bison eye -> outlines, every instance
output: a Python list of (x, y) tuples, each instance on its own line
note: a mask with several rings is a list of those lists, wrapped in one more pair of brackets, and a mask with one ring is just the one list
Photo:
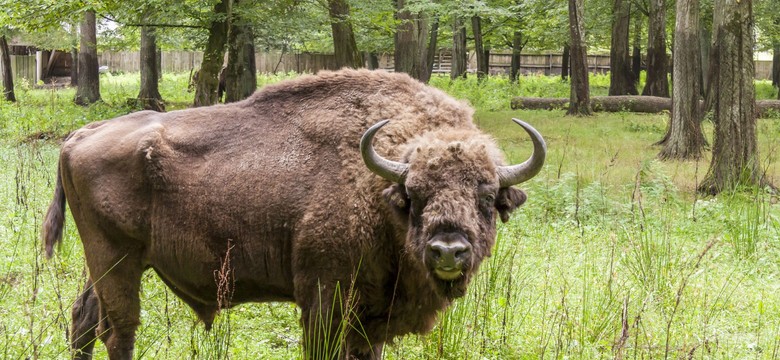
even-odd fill
[(493, 205), (495, 202), (495, 195), (491, 194), (486, 194), (481, 196), (481, 201), (483, 205), (489, 206), (493, 206)]

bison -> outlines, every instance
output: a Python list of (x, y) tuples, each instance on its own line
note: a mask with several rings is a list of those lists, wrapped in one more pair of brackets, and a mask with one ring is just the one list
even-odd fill
[(496, 142), (473, 125), (472, 108), (403, 74), (363, 70), (344, 70), (307, 76), (269, 86), (241, 102), (163, 113), (143, 111), (88, 125), (71, 133), (62, 144), (54, 197), (44, 221), (42, 235), (48, 257), (62, 240), (65, 206), (68, 202), (83, 245), (89, 276), (85, 289), (74, 304), (70, 345), (76, 358), (90, 358), (96, 338), (103, 340), (111, 359), (131, 359), (140, 315), (139, 294), (143, 272), (152, 268), (169, 288), (187, 304), (209, 329), (219, 309), (246, 302), (293, 301), (302, 309), (303, 349), (306, 358), (316, 358), (324, 348), (340, 358), (381, 358), (383, 344), (405, 334), (429, 332), (439, 312), (460, 296), (495, 242), (497, 216), (506, 223), (511, 213), (527, 199), (525, 193), (511, 186), (532, 178), (542, 168), (547, 148), (541, 135), (528, 124), (515, 120), (531, 137), (534, 153), (522, 164), (505, 165)]

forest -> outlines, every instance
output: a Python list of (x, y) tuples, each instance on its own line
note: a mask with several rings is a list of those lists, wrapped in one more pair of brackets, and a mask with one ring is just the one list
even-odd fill
[[(3, 83), (0, 105), (0, 359), (109, 358), (109, 353), (100, 339), (88, 355), (74, 344), (72, 313), (91, 280), (73, 217), (68, 210), (62, 245), (47, 259), (40, 235), (45, 213), (55, 189), (60, 146), (68, 134), (88, 124), (144, 110), (166, 112), (238, 102), (267, 86), (310, 75), (300, 72), (258, 70), (261, 57), (269, 53), (277, 69), (284, 56), (316, 55), (325, 59), (316, 70), (357, 68), (404, 73), (473, 107), (476, 127), (493, 137), (509, 163), (523, 162), (534, 146), (510, 119), (518, 118), (536, 127), (548, 143), (547, 161), (538, 176), (520, 186), (529, 197), (508, 222), (498, 224), (495, 246), (469, 285), (468, 292), (440, 313), (431, 332), (400, 337), (381, 351), (385, 359), (675, 358), (698, 359), (780, 359), (780, 212), (777, 185), (780, 180), (780, 0), (366, 0), (184, 0), (92, 1), (74, 0), (0, 0), (0, 77)], [(211, 329), (206, 330), (196, 314), (151, 270), (142, 275), (140, 323), (135, 338), (134, 358), (312, 358), (302, 344), (301, 309), (288, 302), (249, 303), (220, 310)], [(197, 65), (176, 73), (162, 70), (166, 53), (185, 53), (197, 56)], [(106, 65), (109, 52), (137, 56), (138, 71), (124, 71)], [(20, 76), (21, 58), (35, 59), (38, 73), (32, 78)], [(560, 68), (527, 63), (532, 56), (560, 57)], [(67, 73), (55, 74), (57, 60), (67, 65)], [(608, 66), (599, 66), (593, 59), (609, 57)], [(337, 351), (319, 356), (334, 359), (344, 355)]]

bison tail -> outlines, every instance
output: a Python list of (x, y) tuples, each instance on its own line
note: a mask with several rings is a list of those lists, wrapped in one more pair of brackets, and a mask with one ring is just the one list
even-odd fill
[(45, 247), (46, 257), (51, 259), (55, 245), (61, 244), (63, 232), (66, 198), (64, 193), (61, 175), (61, 167), (58, 165), (54, 197), (49, 207), (44, 220), (42, 230), (42, 239)]

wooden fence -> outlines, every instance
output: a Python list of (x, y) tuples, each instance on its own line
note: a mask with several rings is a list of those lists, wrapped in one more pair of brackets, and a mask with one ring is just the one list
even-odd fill
[[(255, 54), (257, 72), (265, 73), (284, 72), (313, 73), (325, 69), (336, 70), (335, 57), (331, 54), (271, 52)], [(187, 72), (199, 68), (202, 61), (203, 52), (175, 51), (164, 51), (161, 56), (162, 72)], [(533, 73), (552, 75), (560, 74), (561, 70), (562, 56), (557, 54), (535, 55), (521, 54), (521, 72), (526, 74)], [(139, 56), (138, 52), (110, 52), (106, 51), (99, 55), (99, 62), (101, 66), (108, 66), (110, 71), (131, 72), (140, 72)], [(490, 53), (490, 73), (495, 74), (508, 73), (511, 65), (511, 53)], [(447, 51), (439, 51), (434, 58), (433, 73), (448, 73), (451, 68), (451, 53)], [(590, 55), (588, 59), (589, 69), (594, 72), (606, 72), (609, 68), (609, 57), (602, 55)], [(391, 71), (394, 67), (393, 54), (385, 53), (378, 55), (379, 67)], [(476, 61), (474, 53), (470, 53), (468, 68), (472, 73), (476, 68)]]
[[(256, 53), (256, 63), (257, 71), (263, 73), (283, 72), (314, 73), (323, 69), (336, 69), (335, 59), (332, 54), (301, 53), (297, 54), (277, 52)], [(521, 54), (521, 74), (559, 75), (561, 71), (562, 54)], [(162, 71), (167, 72), (187, 72), (200, 68), (203, 52), (183, 51), (164, 51), (161, 55)], [(140, 72), (140, 58), (138, 52), (106, 52), (99, 55), (99, 65), (108, 67), (110, 71), (131, 72)], [(35, 56), (12, 55), (12, 70), (16, 79), (25, 78), (31, 83), (35, 81)], [(490, 58), (490, 74), (508, 74), (511, 64), (511, 53), (491, 53)], [(589, 71), (603, 73), (609, 71), (609, 55), (589, 55), (588, 59)], [(435, 55), (433, 73), (449, 73), (451, 66), (451, 55), (449, 51), (441, 51)], [(769, 79), (771, 75), (771, 61), (756, 60), (755, 63), (756, 79)], [(392, 70), (394, 65), (392, 53), (378, 54), (379, 67)], [(476, 68), (476, 62), (474, 54), (470, 52), (468, 69), (473, 72)]]
[[(34, 84), (36, 80), (36, 59), (34, 55), (10, 55), (11, 63), (11, 69), (14, 80), (19, 79), (24, 79)], [(0, 71), (3, 70), (2, 62), (0, 62)]]

